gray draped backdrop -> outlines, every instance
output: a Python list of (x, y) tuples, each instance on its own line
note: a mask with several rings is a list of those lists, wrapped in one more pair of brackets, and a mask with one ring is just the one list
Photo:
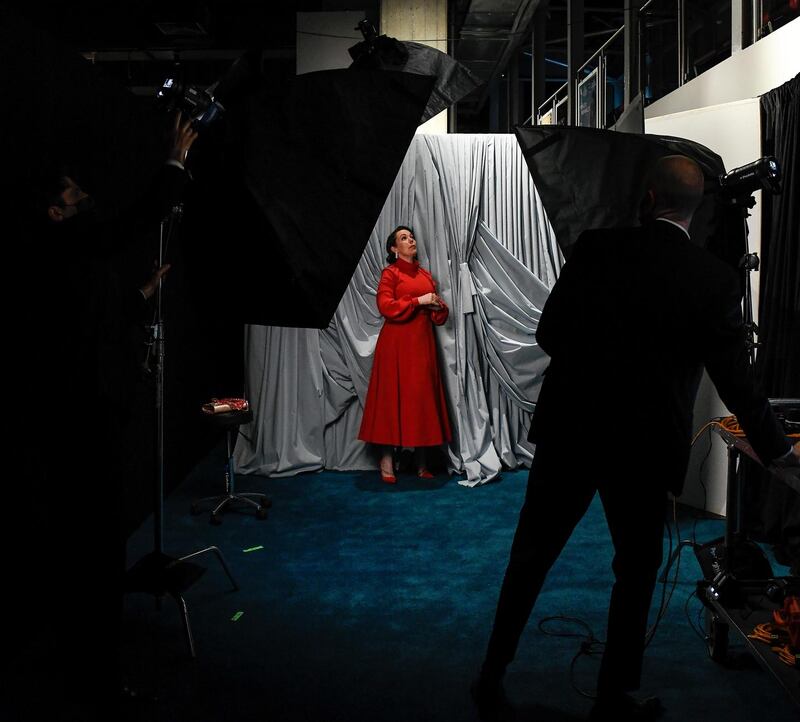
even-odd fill
[[(501, 469), (529, 465), (533, 451), (525, 437), (547, 359), (533, 338), (541, 310), (563, 261), (515, 138), (511, 135), (417, 135), (411, 145), (355, 273), (327, 330), (316, 330), (253, 326), (246, 328), (247, 393), (254, 410), (254, 422), (243, 429), (234, 453), (238, 472), (277, 476), (322, 469), (345, 470), (377, 469), (378, 451), (357, 439), (376, 341), (383, 322), (375, 303), (378, 280), (385, 265), (385, 239), (398, 224), (414, 227), (421, 264), (432, 273), (451, 312), (447, 323), (435, 331), (454, 436), (448, 450), (450, 471), (466, 476), (459, 483), (471, 487), (495, 478)], [(325, 243), (332, 243), (347, 228), (334, 228)]]

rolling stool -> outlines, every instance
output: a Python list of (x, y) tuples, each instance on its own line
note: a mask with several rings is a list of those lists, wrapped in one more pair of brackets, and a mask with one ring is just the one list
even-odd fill
[(236, 502), (242, 502), (255, 508), (257, 519), (267, 519), (267, 510), (271, 505), (271, 500), (264, 494), (252, 492), (235, 494), (235, 477), (233, 455), (233, 449), (240, 425), (252, 421), (252, 410), (248, 409), (239, 411), (235, 410), (206, 416), (212, 424), (226, 428), (226, 436), (227, 458), (225, 469), (225, 477), (226, 491), (224, 495), (208, 497), (194, 501), (191, 507), (191, 513), (195, 515), (201, 512), (200, 506), (207, 502), (211, 502), (215, 504), (210, 513), (210, 524), (221, 525), (221, 513), (225, 507)]

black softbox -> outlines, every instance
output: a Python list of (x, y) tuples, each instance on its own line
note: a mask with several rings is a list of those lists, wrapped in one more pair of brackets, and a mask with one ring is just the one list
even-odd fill
[(588, 228), (637, 226), (644, 178), (656, 160), (664, 155), (681, 154), (693, 158), (700, 165), (706, 179), (706, 197), (693, 219), (690, 233), (694, 242), (709, 249), (736, 267), (746, 248), (741, 212), (727, 204), (719, 195), (719, 176), (726, 172), (721, 157), (699, 143), (674, 137), (626, 133), (587, 128), (554, 126), (515, 127), (515, 133), (563, 253), (567, 258), (579, 234)]
[(198, 170), (194, 199), (187, 204), (187, 232), (204, 240), (192, 249), (194, 278), (203, 282), (218, 304), (223, 304), (232, 318), (255, 324), (326, 328), (353, 274), (418, 125), (434, 83), (432, 76), (383, 71), (353, 71), (346, 69), (311, 73), (287, 80), (279, 86), (263, 84), (244, 97), (228, 112), (228, 142), (214, 176)]

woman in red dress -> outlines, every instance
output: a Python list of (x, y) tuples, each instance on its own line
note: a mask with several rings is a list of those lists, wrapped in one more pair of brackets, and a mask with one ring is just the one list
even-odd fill
[(436, 285), (430, 273), (419, 266), (416, 256), (417, 245), (412, 229), (400, 225), (389, 237), (386, 244), (389, 265), (383, 270), (377, 293), (377, 306), (385, 321), (377, 342), (361, 426), (358, 439), (383, 446), (380, 467), (383, 481), (394, 484), (393, 447), (412, 447), (416, 448), (417, 474), (422, 478), (431, 478), (432, 474), (426, 469), (423, 447), (440, 445), (452, 439), (432, 326), (444, 324), (448, 316), (448, 308), (436, 292)]

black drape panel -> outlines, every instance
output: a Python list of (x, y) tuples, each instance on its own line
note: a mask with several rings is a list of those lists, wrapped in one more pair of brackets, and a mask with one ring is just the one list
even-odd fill
[[(759, 319), (759, 339), (762, 344), (758, 353), (757, 368), (761, 384), (769, 397), (800, 398), (800, 268), (800, 135), (800, 75), (761, 97), (762, 133), (762, 150), (764, 155), (774, 155), (782, 166), (784, 191), (778, 196), (763, 192)], [(754, 464), (745, 464), (747, 502), (745, 526), (754, 538), (774, 544), (776, 557), (796, 573), (800, 571), (800, 495), (789, 487), (777, 481), (770, 473)]]
[(761, 347), (758, 356), (760, 380), (770, 397), (800, 398), (800, 284), (800, 124), (800, 74), (783, 85), (761, 96), (762, 130), (762, 148), (765, 155), (775, 155), (783, 170), (783, 192), (779, 195), (762, 194), (763, 208), (759, 318)]

